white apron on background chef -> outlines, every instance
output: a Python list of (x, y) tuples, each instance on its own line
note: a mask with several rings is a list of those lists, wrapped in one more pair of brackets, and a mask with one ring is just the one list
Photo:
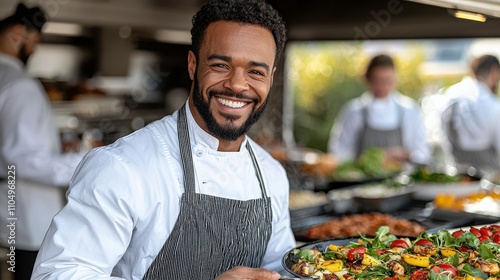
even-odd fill
[(457, 164), (463, 168), (467, 166), (472, 166), (485, 172), (500, 171), (500, 128), (497, 122), (500, 118), (500, 101), (495, 93), (497, 88), (500, 76), (500, 65), (498, 59), (491, 55), (485, 55), (475, 59), (471, 66), (475, 78), (467, 78), (447, 89), (445, 94), (449, 99), (449, 105), (443, 112), (443, 128), (444, 134), (443, 145), (447, 151), (451, 152)]
[(333, 126), (328, 145), (328, 152), (333, 154), (342, 161), (354, 160), (360, 156), (365, 149), (372, 147), (386, 148), (389, 156), (402, 162), (409, 161), (420, 164), (427, 164), (431, 156), (425, 133), (424, 125), (418, 104), (410, 98), (403, 95), (395, 90), (396, 82), (396, 76), (394, 64), (391, 57), (384, 55), (379, 55), (372, 58), (368, 65), (365, 76), (370, 89), (361, 96), (348, 102), (342, 109)]
[(193, 18), (193, 49), (188, 56), (189, 73), (193, 83), (188, 101), (180, 110), (108, 146), (93, 150), (84, 158), (73, 179), (68, 196), (68, 203), (54, 219), (38, 257), (34, 279), (77, 279), (81, 278), (126, 279), (279, 279), (279, 274), (269, 270), (280, 271), (283, 254), (295, 246), (288, 211), (288, 181), (283, 167), (258, 145), (246, 136), (246, 132), (263, 111), (268, 98), (276, 63), (284, 46), (285, 34), (284, 26), (278, 14), (267, 3), (256, 0), (223, 0), (207, 3)]
[[(73, 173), (84, 154), (61, 154), (61, 142), (53, 119), (49, 100), (41, 84), (27, 75), (24, 70), (25, 64), (41, 37), (40, 33), (45, 20), (43, 12), (38, 8), (29, 8), (19, 3), (14, 14), (0, 21), (0, 164), (1, 168), (0, 173), (0, 209), (0, 218), (7, 223), (7, 218), (15, 218), (13, 227), (0, 226), (1, 245), (10, 249), (14, 245), (16, 258), (15, 279), (29, 279), (31, 274), (37, 253), (52, 218), (63, 207), (65, 189), (68, 185)], [(14, 206), (14, 212), (7, 211), (9, 205)]]

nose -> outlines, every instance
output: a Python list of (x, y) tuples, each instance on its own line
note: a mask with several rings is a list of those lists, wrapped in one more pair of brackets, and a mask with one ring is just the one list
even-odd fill
[(245, 91), (249, 89), (249, 86), (245, 72), (243, 69), (233, 69), (226, 80), (223, 85), (227, 88), (234, 92), (241, 92)]

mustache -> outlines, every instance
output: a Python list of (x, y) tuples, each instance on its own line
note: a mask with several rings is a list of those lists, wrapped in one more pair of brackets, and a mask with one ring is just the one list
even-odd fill
[(238, 93), (233, 92), (229, 90), (223, 91), (215, 90), (211, 90), (207, 93), (209, 94), (209, 98), (211, 98), (217, 95), (218, 96), (235, 97), (239, 99), (251, 101), (255, 103), (258, 103), (259, 100), (257, 98), (249, 96), (245, 94), (240, 92)]

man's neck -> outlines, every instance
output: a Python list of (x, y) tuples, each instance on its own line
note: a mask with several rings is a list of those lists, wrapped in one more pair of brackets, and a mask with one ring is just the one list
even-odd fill
[(9, 41), (5, 36), (1, 36), (0, 39), (0, 53), (14, 58), (18, 58), (18, 54), (17, 54)]
[[(216, 150), (223, 152), (236, 152), (240, 150), (241, 145), (245, 139), (245, 135), (244, 135), (233, 141), (229, 141), (220, 139), (221, 138), (216, 137), (219, 142), (218, 149)], [(212, 135), (208, 129), (203, 119), (195, 107), (193, 102), (191, 98), (190, 97), (189, 103), (189, 107), (194, 119), (199, 126), (206, 132), (211, 135)]]
[(218, 151), (225, 152), (235, 152), (239, 151), (242, 143), (244, 139), (244, 136), (243, 136), (238, 139), (234, 141), (228, 141), (220, 140), (219, 138), (219, 142)]
[(479, 78), (478, 76), (477, 81), (481, 83), (492, 92), (493, 90), (491, 84), (487, 78)]

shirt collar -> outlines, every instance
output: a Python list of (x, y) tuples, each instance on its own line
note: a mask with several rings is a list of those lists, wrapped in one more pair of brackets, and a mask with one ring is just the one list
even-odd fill
[[(215, 137), (208, 133), (199, 126), (195, 120), (190, 109), (189, 103), (189, 99), (185, 102), (186, 110), (186, 115), (188, 123), (188, 127), (190, 134), (190, 139), (194, 141), (193, 145), (198, 145), (210, 149), (217, 151), (219, 144), (219, 140)], [(246, 145), (247, 140), (247, 136), (245, 136), (244, 140), (241, 145), (239, 151)]]
[(0, 52), (0, 63), (2, 64), (6, 64), (16, 69), (17, 70), (22, 71), (24, 67), (24, 65), (20, 59), (19, 61), (19, 59), (6, 54)]
[(495, 95), (487, 85), (482, 82), (478, 80), (477, 81), (478, 87), (479, 89), (477, 94), (482, 94), (486, 93), (490, 94)]
[(371, 91), (366, 91), (361, 95), (361, 99), (364, 104), (370, 104), (375, 102), (380, 103), (385, 103), (389, 104), (392, 103), (398, 94), (398, 92), (396, 91), (391, 92), (387, 97), (380, 99), (381, 98), (376, 99)]

